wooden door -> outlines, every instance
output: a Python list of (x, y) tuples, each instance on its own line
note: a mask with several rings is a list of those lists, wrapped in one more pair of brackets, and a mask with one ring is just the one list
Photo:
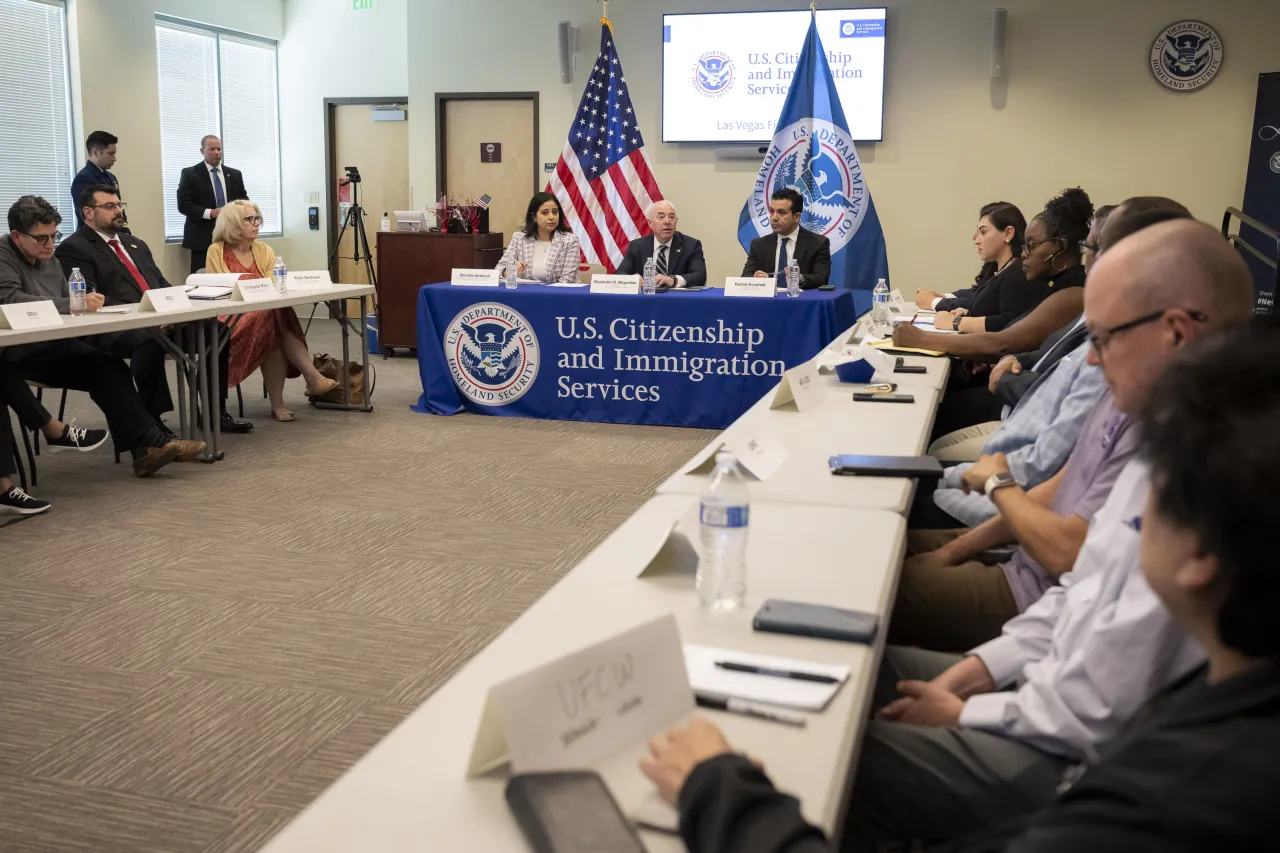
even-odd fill
[[(526, 207), (534, 191), (535, 149), (535, 102), (530, 99), (483, 99), (471, 100), (451, 98), (445, 101), (443, 111), (445, 152), (444, 191), (451, 200), (473, 199), (482, 194), (491, 195), (489, 230), (509, 235), (523, 227)], [(501, 144), (501, 163), (482, 162), (482, 146), (491, 143)]]
[[(356, 166), (362, 178), (358, 190), (360, 204), (365, 211), (365, 230), (371, 246), (362, 248), (362, 254), (375, 253), (374, 266), (376, 271), (377, 234), (384, 211), (405, 210), (409, 205), (408, 157), (408, 121), (375, 121), (369, 104), (338, 104), (333, 107), (333, 173), (338, 181), (346, 177), (345, 166)], [(352, 262), (353, 236), (350, 226), (341, 237), (337, 274), (341, 283), (369, 283), (365, 264)], [(333, 213), (336, 223), (341, 226), (350, 195), (349, 187), (336, 191), (337, 208)]]

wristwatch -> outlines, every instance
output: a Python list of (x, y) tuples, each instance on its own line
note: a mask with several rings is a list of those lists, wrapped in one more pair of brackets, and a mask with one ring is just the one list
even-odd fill
[(1017, 485), (1015, 478), (1010, 472), (1003, 472), (993, 475), (986, 480), (984, 487), (984, 494), (988, 496), (992, 495), (994, 491), (1000, 488), (1010, 486)]
[(958, 331), (958, 325), (961, 319), (961, 316), (953, 314), (952, 317), (952, 322), (951, 331)]

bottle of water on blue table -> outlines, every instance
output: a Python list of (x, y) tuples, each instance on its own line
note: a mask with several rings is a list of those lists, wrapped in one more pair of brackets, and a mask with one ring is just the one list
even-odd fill
[(793, 298), (800, 296), (801, 290), (801, 274), (798, 263), (794, 258), (790, 260), (786, 269), (786, 278), (787, 296)]
[(652, 295), (656, 293), (656, 266), (652, 256), (645, 261), (643, 268), (641, 290), (644, 295)]
[(505, 288), (511, 290), (515, 290), (518, 285), (516, 268), (517, 264), (513, 261), (507, 265), (505, 272), (504, 283)]

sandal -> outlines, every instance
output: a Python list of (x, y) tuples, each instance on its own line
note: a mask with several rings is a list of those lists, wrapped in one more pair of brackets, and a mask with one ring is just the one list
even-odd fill
[(272, 418), (278, 422), (285, 423), (293, 422), (297, 419), (293, 412), (286, 409), (281, 412), (272, 411)]
[(335, 379), (324, 378), (325, 384), (315, 387), (307, 386), (306, 395), (310, 397), (320, 397), (332, 391), (337, 388), (341, 387), (341, 383)]

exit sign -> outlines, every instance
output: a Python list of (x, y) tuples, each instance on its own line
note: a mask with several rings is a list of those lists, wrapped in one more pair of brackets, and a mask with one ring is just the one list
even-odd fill
[(376, 0), (351, 0), (353, 11), (376, 11)]

